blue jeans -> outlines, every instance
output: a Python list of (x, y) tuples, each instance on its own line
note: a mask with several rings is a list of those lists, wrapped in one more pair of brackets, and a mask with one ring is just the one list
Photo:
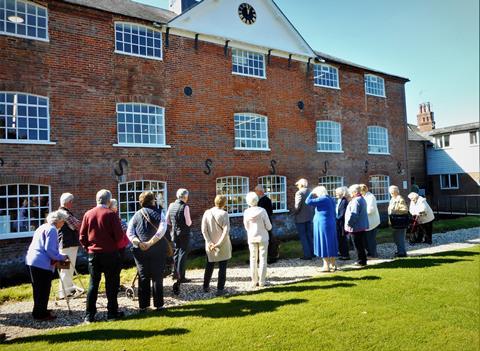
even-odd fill
[(365, 239), (365, 248), (366, 246), (368, 256), (375, 257), (377, 257), (377, 241), (376, 243), (377, 228), (374, 229), (366, 232), (364, 237)]
[(405, 240), (406, 233), (406, 229), (393, 229), (393, 238), (395, 243), (397, 247), (397, 253), (400, 255), (406, 255)]
[(303, 256), (306, 258), (311, 258), (314, 256), (313, 251), (313, 224), (310, 220), (310, 222), (300, 223), (296, 223), (296, 225), (299, 237), (302, 245), (303, 251)]

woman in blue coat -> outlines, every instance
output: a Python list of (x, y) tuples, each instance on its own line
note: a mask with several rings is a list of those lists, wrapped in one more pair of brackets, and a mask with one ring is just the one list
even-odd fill
[(336, 270), (336, 264), (335, 260), (338, 254), (338, 245), (336, 231), (335, 201), (328, 195), (328, 192), (324, 186), (314, 188), (305, 201), (306, 204), (315, 207), (315, 215), (313, 219), (314, 245), (314, 254), (319, 257), (323, 257), (323, 272), (334, 271)]

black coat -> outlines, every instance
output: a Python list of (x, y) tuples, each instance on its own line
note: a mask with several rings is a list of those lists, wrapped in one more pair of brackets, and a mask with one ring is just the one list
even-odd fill
[(271, 199), (268, 196), (264, 195), (264, 196), (260, 198), (258, 202), (258, 206), (265, 209), (271, 222), (272, 220), (273, 211), (273, 207)]
[(337, 232), (339, 233), (343, 233), (344, 229), (345, 219), (345, 213), (348, 205), (348, 201), (346, 198), (342, 198), (338, 207), (338, 212), (336, 216), (336, 222)]

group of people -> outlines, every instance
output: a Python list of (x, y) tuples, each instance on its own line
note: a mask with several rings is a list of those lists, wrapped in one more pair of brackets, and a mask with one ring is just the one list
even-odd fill
[[(158, 310), (164, 307), (163, 286), (165, 266), (168, 258), (173, 256), (173, 293), (178, 296), (182, 284), (190, 281), (185, 275), (187, 257), (190, 250), (190, 230), (192, 223), (188, 203), (189, 191), (182, 188), (177, 191), (175, 201), (170, 204), (165, 215), (153, 192), (147, 191), (141, 193), (138, 200), (141, 207), (126, 224), (118, 215), (118, 205), (110, 191), (103, 189), (96, 194), (97, 206), (86, 212), (81, 221), (72, 214), (74, 196), (69, 193), (61, 194), (59, 210), (49, 213), (45, 223), (36, 230), (26, 256), (26, 263), (30, 273), (34, 299), (33, 318), (37, 320), (51, 320), (57, 317), (47, 308), (54, 270), (59, 267), (59, 279), (58, 297), (67, 298), (84, 294), (83, 289), (75, 285), (73, 279), (78, 250), (81, 245), (88, 254), (88, 269), (90, 278), (86, 302), (85, 322), (95, 321), (99, 283), (104, 273), (107, 302), (107, 319), (112, 320), (123, 317), (124, 313), (119, 310), (117, 298), (120, 286), (120, 275), (125, 250), (130, 247), (137, 267), (139, 312), (149, 311), (152, 297), (154, 308)], [(319, 186), (309, 191), (307, 179), (301, 179), (296, 183), (297, 189), (293, 213), (300, 240), (303, 248), (303, 259), (310, 260), (315, 256), (323, 258), (323, 271), (336, 271), (336, 257), (348, 261), (350, 241), (353, 237), (358, 259), (356, 265), (366, 266), (368, 256), (376, 257), (376, 232), (380, 219), (375, 197), (364, 184), (336, 189), (336, 201), (329, 196), (325, 187)], [(246, 195), (247, 208), (243, 214), (243, 222), (247, 235), (250, 254), (250, 272), (252, 288), (266, 286), (267, 264), (278, 259), (278, 245), (272, 233), (272, 203), (260, 184), (254, 190)], [(232, 256), (229, 215), (226, 209), (227, 199), (226, 195), (216, 195), (213, 207), (204, 212), (200, 228), (205, 241), (206, 261), (203, 285), (204, 292), (210, 291), (210, 283), (216, 262), (219, 266), (216, 296), (223, 295), (226, 281), (227, 262)], [(408, 224), (408, 209), (405, 200), (400, 196), (398, 187), (392, 185), (389, 189), (391, 198), (388, 211), (399, 258), (406, 256), (405, 245), (405, 231)], [(411, 192), (410, 212), (425, 231), (424, 241), (431, 244), (433, 213), (423, 197)], [(170, 225), (170, 236), (165, 235)]]

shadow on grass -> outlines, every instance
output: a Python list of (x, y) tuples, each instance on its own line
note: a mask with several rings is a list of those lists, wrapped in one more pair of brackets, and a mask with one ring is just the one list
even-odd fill
[(52, 344), (81, 341), (106, 341), (120, 339), (141, 339), (159, 336), (166, 336), (181, 335), (191, 332), (187, 329), (183, 328), (168, 328), (163, 330), (157, 331), (134, 330), (128, 329), (103, 329), (63, 333), (59, 334), (30, 336), (30, 337), (15, 339), (5, 343), (8, 344), (14, 344), (30, 342), (47, 342)]
[(469, 251), (451, 251), (447, 252), (441, 252), (433, 254), (430, 256), (439, 257), (466, 257), (479, 256), (480, 254), (479, 252)]
[[(403, 268), (407, 269), (418, 268), (418, 269), (425, 268), (440, 266), (442, 265), (467, 261), (473, 261), (471, 260), (460, 259), (450, 258), (437, 258), (433, 256), (428, 257), (412, 257), (405, 259), (399, 259), (389, 262), (387, 262), (376, 265), (369, 266), (363, 269), (369, 270), (380, 269), (386, 269)], [(445, 256), (451, 256), (450, 254)]]

